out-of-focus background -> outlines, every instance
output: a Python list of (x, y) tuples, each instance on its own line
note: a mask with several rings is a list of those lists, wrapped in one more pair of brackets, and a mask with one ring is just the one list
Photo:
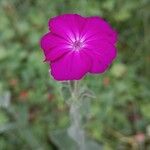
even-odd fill
[[(61, 92), (62, 84), (55, 81), (49, 76), (48, 71), (49, 66), (43, 63), (43, 55), (39, 45), (40, 37), (48, 31), (47, 21), (52, 17), (64, 13), (78, 13), (87, 16), (100, 16), (106, 19), (119, 33), (118, 52), (118, 56), (116, 60), (107, 72), (101, 75), (87, 75), (82, 82), (82, 86), (88, 87), (95, 94), (95, 98), (89, 103), (85, 104), (83, 109), (87, 111), (88, 114), (84, 122), (84, 126), (87, 136), (103, 147), (104, 150), (149, 150), (150, 148), (150, 66), (150, 55), (149, 51), (150, 43), (150, 5), (149, 0), (0, 0), (0, 150), (67, 150), (62, 147), (70, 143), (65, 137), (55, 133), (65, 129), (69, 126), (68, 109), (66, 102), (68, 100), (62, 97), (63, 93)], [(70, 146), (69, 150), (72, 150)]]

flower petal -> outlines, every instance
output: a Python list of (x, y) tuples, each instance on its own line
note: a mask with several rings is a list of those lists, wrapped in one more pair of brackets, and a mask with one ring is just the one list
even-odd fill
[(85, 49), (87, 54), (91, 57), (92, 61), (92, 65), (90, 71), (88, 72), (93, 73), (101, 73), (105, 71), (109, 66), (115, 58), (117, 53), (115, 46), (112, 45), (112, 44), (105, 40), (101, 40), (99, 41), (98, 39), (94, 41), (87, 42), (87, 45)]
[(99, 55), (104, 62), (106, 63), (110, 63), (114, 60), (112, 59), (115, 59), (117, 52), (116, 48), (113, 44), (109, 43), (109, 41), (102, 39), (104, 40), (100, 39), (102, 40), (98, 40), (98, 37), (97, 40), (92, 40), (86, 43), (86, 47), (89, 49), (90, 53), (92, 53), (96, 55)]
[(117, 39), (117, 32), (113, 29), (111, 27), (106, 21), (99, 17), (88, 17), (83, 31), (82, 32), (82, 36), (85, 36), (83, 37), (88, 38), (94, 35), (99, 33), (99, 34), (107, 36), (111, 41), (112, 43), (116, 43)]
[(93, 56), (93, 62), (92, 60), (93, 63), (91, 68), (89, 72), (92, 73), (102, 73), (106, 71), (108, 69), (109, 65), (109, 64), (104, 63), (106, 62), (101, 61), (100, 57), (96, 56)]
[(48, 33), (44, 35), (41, 40), (41, 48), (43, 49), (45, 56), (45, 60), (48, 61), (55, 61), (53, 60), (57, 59), (66, 53), (70, 51), (69, 45), (67, 41), (64, 41), (66, 40), (52, 33)]
[(51, 68), (51, 73), (54, 78), (54, 79), (59, 80), (78, 80), (82, 78), (89, 70), (91, 67), (91, 62), (89, 57), (83, 52), (79, 52), (73, 51), (65, 55), (64, 56), (64, 57), (50, 64)]
[(63, 15), (62, 15), (55, 17), (51, 19), (50, 19), (49, 23), (49, 27), (51, 31), (52, 32), (61, 36), (65, 38), (69, 41), (71, 41), (75, 39), (79, 38), (79, 34), (81, 31), (86, 21), (86, 19), (79, 15), (75, 14), (65, 14)]
[(86, 42), (100, 41), (104, 41), (102, 40), (107, 41), (112, 44), (115, 45), (114, 38), (115, 37), (110, 36), (107, 34), (103, 32), (98, 32), (86, 38), (85, 41)]

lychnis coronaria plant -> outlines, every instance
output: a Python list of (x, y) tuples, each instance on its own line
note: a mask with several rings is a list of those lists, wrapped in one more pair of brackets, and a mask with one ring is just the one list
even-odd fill
[(80, 101), (80, 92), (77, 80), (81, 80), (86, 75), (89, 73), (92, 74), (99, 74), (105, 72), (109, 67), (113, 61), (116, 57), (117, 51), (116, 52), (117, 33), (105, 20), (100, 17), (96, 16), (92, 17), (84, 17), (77, 14), (64, 14), (50, 19), (48, 23), (49, 31), (41, 39), (40, 44), (45, 56), (45, 61), (49, 64), (50, 68), (50, 73), (55, 80), (62, 81), (69, 81), (73, 84), (71, 93), (72, 101), (70, 105), (70, 112), (72, 124), (68, 131), (71, 137), (77, 142), (79, 147), (81, 150), (86, 149), (85, 141), (84, 132), (80, 126), (81, 120), (82, 120), (80, 116), (78, 104)]

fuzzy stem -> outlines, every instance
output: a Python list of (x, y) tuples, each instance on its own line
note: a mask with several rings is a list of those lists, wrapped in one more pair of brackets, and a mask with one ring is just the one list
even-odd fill
[(70, 116), (70, 120), (71, 124), (68, 130), (68, 133), (71, 138), (78, 144), (79, 150), (83, 150), (87, 149), (85, 147), (85, 141), (84, 130), (82, 128), (81, 121), (82, 117), (80, 113), (80, 111), (81, 103), (79, 97), (80, 96), (79, 93), (79, 85), (78, 81), (72, 81), (74, 82), (70, 82), (71, 92), (71, 96), (70, 111), (69, 110)]

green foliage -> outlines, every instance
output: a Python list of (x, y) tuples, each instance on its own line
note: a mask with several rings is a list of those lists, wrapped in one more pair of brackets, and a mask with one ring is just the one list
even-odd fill
[[(149, 69), (150, 63), (150, 54), (148, 50), (150, 38), (149, 22), (150, 18), (148, 0), (83, 0), (4, 0), (0, 0), (0, 90), (0, 149), (5, 150), (24, 150), (28, 149), (35, 150), (50, 150), (58, 147), (63, 149), (64, 143), (63, 144), (57, 135), (53, 136), (53, 131), (59, 129), (65, 130), (69, 125), (68, 110), (66, 102), (68, 97), (67, 84), (64, 90), (64, 95), (61, 91), (62, 85), (51, 78), (48, 73), (49, 66), (43, 63), (43, 55), (40, 49), (39, 44), (40, 37), (48, 30), (47, 26), (47, 22), (50, 17), (63, 13), (79, 13), (86, 16), (91, 15), (101, 16), (110, 22), (119, 33), (118, 52), (118, 57), (108, 72), (101, 75), (89, 75), (81, 82), (82, 86), (87, 87), (95, 93), (95, 98), (90, 101), (85, 99), (83, 102), (85, 106), (82, 113), (87, 115), (84, 119), (84, 126), (87, 133), (88, 137), (98, 143), (102, 143), (105, 150), (120, 149), (120, 145), (126, 149), (129, 144), (122, 141), (122, 137), (133, 137), (139, 133), (143, 133), (147, 140), (147, 130), (150, 123), (150, 117), (149, 113), (150, 107), (150, 86), (149, 81), (150, 73)], [(66, 144), (70, 144), (66, 136), (63, 135)], [(130, 144), (130, 150), (132, 145)]]

